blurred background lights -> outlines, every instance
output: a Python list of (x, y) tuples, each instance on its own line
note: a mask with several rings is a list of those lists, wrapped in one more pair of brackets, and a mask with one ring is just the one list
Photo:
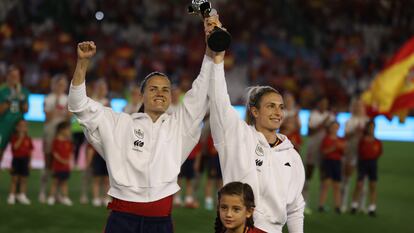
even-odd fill
[(95, 18), (99, 21), (103, 19), (104, 17), (104, 13), (101, 11), (97, 11), (95, 14)]

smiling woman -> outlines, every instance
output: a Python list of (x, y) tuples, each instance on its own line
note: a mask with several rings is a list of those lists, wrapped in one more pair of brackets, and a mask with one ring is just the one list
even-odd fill
[[(208, 107), (207, 94), (211, 70), (215, 63), (217, 55), (207, 48), (199, 75), (194, 81), (191, 89), (184, 95), (183, 100), (173, 113), (166, 113), (171, 101), (171, 84), (167, 76), (158, 72), (151, 73), (144, 80), (141, 86), (141, 90), (143, 97), (143, 106), (140, 112), (131, 114), (117, 113), (86, 95), (85, 76), (90, 61), (96, 52), (96, 47), (93, 41), (79, 43), (77, 48), (78, 58), (69, 93), (69, 110), (74, 113), (80, 123), (89, 142), (104, 159), (108, 168), (110, 187), (108, 194), (113, 198), (107, 207), (112, 210), (108, 218), (105, 229), (107, 233), (129, 232), (140, 233), (172, 233), (173, 229), (171, 216), (173, 195), (179, 190), (177, 178), (181, 165), (187, 158), (199, 139), (201, 132), (201, 124)], [(213, 29), (206, 29), (206, 35)]]
[(255, 211), (253, 215), (256, 227), (262, 231), (275, 233), (282, 232), (283, 225), (287, 224), (290, 232), (298, 233), (303, 232), (303, 214), (305, 203), (301, 194), (304, 182), (305, 176), (302, 160), (287, 137), (277, 132), (283, 122), (284, 114), (284, 102), (282, 96), (273, 88), (266, 86), (253, 87), (249, 92), (247, 105), (247, 118), (245, 122), (240, 119), (237, 112), (231, 105), (224, 75), (224, 66), (223, 62), (218, 66), (214, 66), (210, 83), (209, 95), (210, 101), (210, 116), (212, 136), (219, 155), (224, 184), (235, 181), (246, 183), (251, 186), (257, 201)]
[(143, 104), (138, 112), (145, 112), (155, 121), (162, 114), (167, 110), (171, 102), (171, 83), (167, 75), (160, 72), (152, 72), (144, 78), (141, 84), (141, 92), (143, 96)]
[(254, 87), (251, 87), (248, 93), (248, 101), (246, 105), (246, 122), (250, 125), (254, 125), (258, 131), (262, 132), (270, 144), (275, 144), (279, 141), (274, 132), (279, 129), (281, 125), (284, 118), (284, 102), (282, 97), (279, 92), (275, 89), (269, 86), (258, 86)]

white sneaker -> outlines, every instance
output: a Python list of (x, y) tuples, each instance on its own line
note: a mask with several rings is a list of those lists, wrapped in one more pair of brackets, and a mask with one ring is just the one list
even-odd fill
[(16, 201), (15, 195), (14, 194), (10, 194), (8, 197), (7, 202), (9, 205), (14, 205)]
[(45, 193), (41, 192), (43, 193), (39, 193), (39, 195), (38, 199), (39, 203), (45, 204), (47, 200), (46, 201), (46, 197)]
[(30, 205), (31, 203), (31, 202), (24, 193), (19, 193), (21, 194), (18, 194), (16, 198), (18, 202), (24, 205)]
[(61, 204), (68, 206), (72, 206), (73, 204), (71, 200), (67, 197), (64, 197), (60, 200)]
[(205, 200), (205, 209), (208, 210), (213, 210), (214, 208), (214, 202), (212, 198), (211, 197), (207, 197)]
[(100, 207), (102, 203), (101, 204), (101, 199), (99, 198), (94, 198), (92, 201), (92, 205), (95, 207)]
[(47, 202), (48, 205), (54, 205), (55, 203), (55, 198), (53, 196), (49, 196), (51, 197), (48, 197)]
[(173, 203), (174, 206), (178, 207), (182, 207), (183, 205), (183, 203), (179, 195), (175, 195), (177, 196), (174, 196)]

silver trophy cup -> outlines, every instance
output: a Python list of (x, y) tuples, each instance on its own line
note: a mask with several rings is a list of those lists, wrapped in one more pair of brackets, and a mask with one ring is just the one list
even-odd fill
[[(216, 26), (211, 33), (207, 39), (207, 43), (210, 49), (216, 52), (221, 52), (226, 50), (230, 47), (231, 39), (231, 35), (226, 31)], [(188, 13), (192, 14), (199, 15), (204, 19), (217, 14), (217, 11), (213, 8), (208, 0), (192, 0), (191, 4), (188, 8)]]

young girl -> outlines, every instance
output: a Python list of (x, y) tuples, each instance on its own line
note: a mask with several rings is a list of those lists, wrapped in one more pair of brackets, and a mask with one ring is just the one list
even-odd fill
[(337, 134), (340, 125), (336, 122), (332, 122), (329, 126), (327, 130), (327, 134), (322, 141), (320, 150), (321, 150), (323, 156), (322, 167), (322, 185), (320, 197), (319, 208), (320, 212), (326, 211), (324, 207), (327, 197), (328, 188), (332, 182), (334, 197), (335, 207), (335, 211), (340, 214), (341, 196), (340, 190), (341, 172), (341, 159), (344, 153), (345, 143), (343, 139), (338, 137)]
[(214, 190), (219, 190), (219, 188), (223, 186), (222, 175), (220, 168), (219, 156), (214, 144), (211, 134), (207, 138), (206, 149), (206, 153), (208, 157), (206, 162), (208, 163), (206, 167), (207, 171), (207, 182), (205, 188), (205, 203), (204, 207), (208, 210), (214, 210), (214, 201), (213, 196), (215, 192)]
[[(221, 53), (222, 59), (219, 64), (215, 64), (211, 73), (209, 93), (210, 101), (210, 114), (211, 128), (214, 144), (218, 151), (224, 183), (239, 181), (247, 183), (251, 186), (257, 199), (254, 215), (255, 226), (262, 231), (276, 233), (281, 232), (286, 222), (290, 232), (303, 232), (304, 209), (305, 203), (302, 196), (302, 190), (305, 178), (304, 168), (301, 158), (288, 138), (284, 135), (277, 133), (284, 119), (284, 102), (280, 93), (272, 87), (262, 86), (252, 88), (248, 94), (246, 123), (240, 119), (236, 110), (232, 107), (228, 93), (224, 73), (224, 53)], [(210, 27), (221, 26), (217, 18), (207, 21)]]
[(52, 143), (55, 137), (56, 129), (57, 125), (60, 123), (70, 119), (70, 114), (67, 108), (67, 87), (68, 85), (67, 76), (63, 74), (57, 74), (52, 80), (51, 84), (52, 88), (51, 87), (52, 92), (46, 96), (44, 104), (44, 109), (46, 117), (46, 120), (44, 124), (43, 137), (43, 144), (44, 160), (45, 166), (42, 172), (39, 191), (39, 203), (46, 203), (46, 194), (47, 186), (51, 177), (51, 163), (53, 158), (52, 151)]
[(292, 93), (286, 92), (283, 97), (285, 104), (285, 116), (284, 121), (280, 129), (280, 132), (288, 137), (288, 138), (292, 143), (293, 144), (295, 149), (300, 153), (301, 146), (302, 142), (302, 139), (300, 133), (301, 125), (299, 117), (299, 112), (300, 108), (296, 105), (295, 97)]
[(294, 118), (287, 118), (289, 119), (285, 119), (282, 126), (280, 130), (281, 133), (287, 136), (287, 137), (291, 142), (298, 153), (300, 153), (301, 150), (302, 140), (300, 133), (300, 128), (297, 127), (296, 119)]
[(48, 200), (46, 201), (50, 205), (54, 205), (55, 203), (56, 192), (59, 187), (60, 193), (59, 200), (63, 205), (71, 206), (72, 202), (68, 196), (68, 186), (67, 181), (70, 175), (70, 163), (73, 156), (73, 145), (71, 141), (71, 133), (70, 124), (67, 122), (63, 122), (58, 124), (55, 138), (52, 145), (52, 151), (53, 159), (52, 163), (53, 179)]
[(358, 144), (363, 133), (365, 126), (369, 120), (365, 112), (365, 106), (361, 99), (356, 99), (351, 102), (351, 111), (352, 115), (350, 119), (346, 122), (345, 131), (346, 146), (344, 155), (343, 166), (344, 169), (341, 189), (342, 201), (342, 212), (345, 212), (347, 208), (350, 183), (350, 181), (356, 166), (358, 158)]
[(365, 177), (369, 177), (369, 196), (370, 204), (368, 208), (369, 215), (375, 217), (376, 215), (376, 196), (377, 198), (376, 185), (378, 176), (377, 171), (377, 162), (382, 153), (382, 142), (375, 138), (374, 133), (375, 125), (374, 121), (370, 121), (366, 126), (363, 137), (361, 139), (358, 146), (359, 157), (358, 164), (358, 171), (357, 182), (355, 190), (353, 195), (353, 199), (351, 213), (355, 213), (359, 207), (358, 202), (363, 186), (363, 182)]
[(102, 206), (106, 206), (110, 202), (110, 198), (107, 194), (109, 187), (109, 178), (106, 163), (104, 159), (100, 156), (92, 146), (92, 145), (88, 144), (86, 150), (87, 166), (92, 168), (92, 193), (93, 197), (92, 201), (92, 205), (96, 207)]
[(258, 229), (254, 227), (253, 214), (255, 206), (254, 199), (254, 194), (252, 188), (248, 184), (239, 182), (232, 182), (227, 184), (219, 190), (218, 195), (217, 215), (216, 219), (215, 228), (215, 233), (258, 233), (263, 232)]
[[(178, 182), (180, 186), (185, 187), (184, 202), (184, 207), (193, 209), (200, 207), (194, 191), (194, 179), (196, 175), (199, 171), (202, 145), (201, 140), (194, 148), (187, 159), (181, 167), (181, 170), (178, 176)], [(183, 203), (181, 199), (181, 190), (174, 195), (174, 205), (178, 206), (182, 206)]]
[[(31, 204), (30, 200), (26, 197), (27, 183), (27, 178), (29, 174), (30, 163), (33, 146), (31, 138), (28, 135), (28, 130), (26, 121), (22, 119), (17, 123), (15, 133), (11, 138), (12, 156), (13, 154), (12, 165), (12, 171), (11, 169), (12, 180), (10, 188), (10, 193), (7, 202), (12, 205), (17, 201), (22, 204), (27, 205)], [(16, 196), (16, 190), (20, 189), (20, 193)]]
[(317, 107), (311, 111), (309, 119), (309, 134), (307, 142), (307, 152), (305, 165), (306, 169), (305, 184), (303, 190), (303, 194), (306, 204), (305, 213), (309, 214), (311, 213), (309, 196), (310, 190), (310, 185), (315, 169), (319, 169), (320, 174), (319, 178), (322, 179), (322, 169), (321, 165), (322, 155), (320, 149), (321, 143), (323, 139), (326, 135), (326, 129), (331, 122), (335, 121), (335, 116), (331, 110), (330, 110), (328, 98), (324, 97), (317, 100)]

